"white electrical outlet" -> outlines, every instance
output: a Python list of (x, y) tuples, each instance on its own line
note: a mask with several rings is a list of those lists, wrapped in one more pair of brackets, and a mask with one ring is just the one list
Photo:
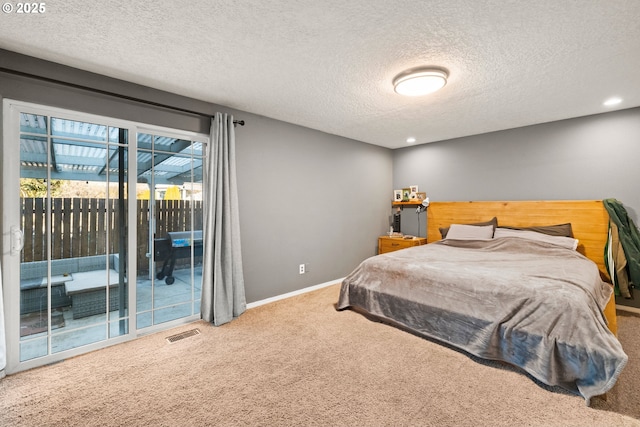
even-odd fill
[(299, 267), (299, 274), (305, 274), (305, 264), (300, 264)]

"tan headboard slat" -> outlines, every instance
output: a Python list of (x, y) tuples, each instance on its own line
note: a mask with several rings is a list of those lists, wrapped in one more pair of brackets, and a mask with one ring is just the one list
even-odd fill
[(483, 222), (497, 216), (499, 226), (535, 226), (571, 223), (575, 239), (579, 239), (579, 251), (596, 263), (603, 274), (608, 277), (604, 263), (604, 248), (607, 238), (609, 216), (601, 200), (580, 200), (574, 201), (479, 201), (457, 202), (431, 202), (427, 211), (427, 219), (428, 241), (433, 242), (441, 239), (439, 228), (448, 226), (453, 223), (466, 223)]

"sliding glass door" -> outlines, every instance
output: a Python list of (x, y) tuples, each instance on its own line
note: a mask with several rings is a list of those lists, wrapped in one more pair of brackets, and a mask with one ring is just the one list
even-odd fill
[(137, 142), (138, 199), (138, 212), (142, 219), (137, 233), (138, 261), (138, 283), (137, 324), (140, 329), (199, 313), (202, 272), (202, 246), (203, 192), (202, 184), (203, 142), (181, 138), (176, 135), (139, 132)]
[(135, 337), (140, 331), (160, 328), (199, 317), (202, 209), (202, 147), (207, 141), (205, 136), (159, 128), (142, 128), (136, 123), (6, 100), (3, 105), (4, 123), (2, 187), (3, 277), (7, 326), (7, 373), (48, 363)]

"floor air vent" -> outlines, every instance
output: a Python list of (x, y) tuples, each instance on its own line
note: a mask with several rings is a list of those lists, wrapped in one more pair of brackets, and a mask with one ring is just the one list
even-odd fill
[(197, 329), (192, 329), (181, 333), (166, 337), (166, 339), (169, 343), (173, 343), (175, 342), (192, 336), (199, 335), (200, 333), (199, 329), (195, 328)]

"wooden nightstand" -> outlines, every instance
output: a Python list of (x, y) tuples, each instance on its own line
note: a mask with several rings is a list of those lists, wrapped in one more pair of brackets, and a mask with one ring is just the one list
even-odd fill
[(381, 254), (398, 250), (403, 249), (410, 247), (423, 245), (427, 243), (427, 238), (421, 237), (415, 237), (411, 239), (406, 239), (402, 237), (398, 237), (380, 236), (378, 244), (378, 253)]

